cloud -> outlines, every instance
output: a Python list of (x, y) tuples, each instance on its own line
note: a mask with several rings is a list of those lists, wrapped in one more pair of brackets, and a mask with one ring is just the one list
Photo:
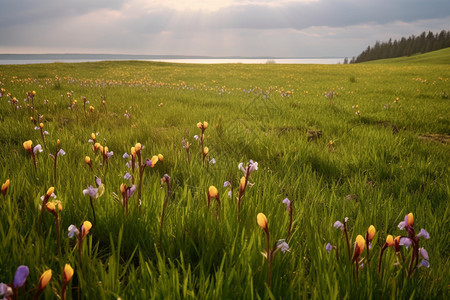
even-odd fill
[(31, 49), (49, 52), (87, 52), (207, 55), (331, 56), (348, 56), (355, 55), (377, 40), (384, 40), (417, 34), (425, 30), (440, 31), (450, 24), (450, 1), (446, 0), (296, 0), (271, 1), (267, 0), (195, 0), (188, 1), (164, 0), (67, 0), (63, 1), (45, 0), (3, 0), (0, 12), (0, 32), (1, 42), (0, 51), (13, 51), (17, 49)]

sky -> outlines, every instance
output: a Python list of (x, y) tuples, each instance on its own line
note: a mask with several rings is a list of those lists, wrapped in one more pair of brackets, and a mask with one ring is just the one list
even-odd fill
[(425, 31), (439, 32), (443, 30), (450, 30), (450, 0), (242, 0), (95, 0), (0, 0), (0, 53), (96, 53), (119, 54), (177, 55), (268, 57), (349, 57), (356, 56), (375, 42), (417, 35)]

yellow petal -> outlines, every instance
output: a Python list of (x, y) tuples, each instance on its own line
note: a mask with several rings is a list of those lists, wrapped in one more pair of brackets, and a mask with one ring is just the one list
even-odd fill
[(38, 287), (39, 290), (43, 290), (51, 279), (52, 275), (52, 270), (50, 269), (48, 270), (46, 270), (41, 276), (39, 280)]
[(368, 229), (368, 239), (370, 242), (373, 238), (376, 232), (376, 230), (374, 226), (372, 225), (370, 225)]
[(23, 145), (26, 151), (27, 149), (27, 151), (31, 150), (32, 146), (32, 141), (30, 140), (26, 141), (23, 143)]
[(386, 244), (389, 246), (393, 246), (394, 244), (394, 240), (392, 235), (388, 235), (386, 238)]
[(218, 194), (218, 191), (216, 187), (214, 186), (210, 186), (208, 190), (208, 195), (212, 198), (216, 198)]
[(164, 160), (164, 156), (162, 154), (158, 154), (158, 159), (159, 161), (163, 161)]
[(412, 212), (408, 214), (408, 218), (407, 225), (411, 227), (414, 225), (414, 217)]
[(49, 197), (54, 193), (54, 189), (56, 188), (53, 187), (51, 187), (47, 190), (46, 195), (48, 197)]
[(64, 282), (67, 283), (70, 281), (73, 276), (74, 272), (73, 268), (68, 264), (65, 264), (64, 271)]
[(267, 230), (268, 225), (266, 216), (262, 213), (258, 213), (257, 218), (257, 223), (262, 229)]

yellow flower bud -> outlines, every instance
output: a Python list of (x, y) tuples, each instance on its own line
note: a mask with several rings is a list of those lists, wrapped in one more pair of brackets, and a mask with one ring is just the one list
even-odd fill
[(392, 235), (388, 235), (386, 238), (386, 244), (389, 246), (393, 246), (394, 244), (394, 240)]
[(202, 128), (202, 124), (203, 123), (199, 122), (198, 121), (197, 126), (200, 130)]
[(57, 146), (61, 145), (60, 144), (60, 140), (58, 138), (57, 140)]
[(89, 106), (90, 111), (93, 112), (94, 112), (94, 108), (91, 104), (91, 106)]
[(208, 122), (204, 121), (203, 124), (204, 129), (206, 129), (208, 126)]
[(54, 189), (56, 188), (53, 187), (51, 187), (47, 190), (46, 195), (48, 197), (49, 197), (54, 193)]
[(151, 167), (154, 167), (155, 165), (158, 161), (158, 155), (157, 157), (156, 155), (152, 157), (151, 160), (152, 164)]
[(204, 155), (207, 155), (209, 152), (209, 148), (208, 147), (204, 147), (203, 152)]
[(134, 147), (136, 152), (139, 152), (140, 151), (142, 147), (141, 143), (136, 143), (135, 147)]
[(71, 264), (65, 264), (63, 275), (63, 279), (65, 284), (66, 284), (72, 279), (74, 272), (73, 268), (69, 265)]
[(164, 156), (162, 154), (158, 154), (158, 159), (159, 161), (163, 161), (164, 160)]
[(210, 186), (208, 190), (208, 194), (210, 198), (216, 198), (218, 194), (218, 191), (216, 187), (214, 186)]
[(245, 188), (246, 181), (246, 177), (244, 175), (240, 180), (240, 191), (242, 192)]
[(4, 182), (6, 183), (3, 183), (1, 187), (1, 191), (3, 195), (6, 195), (6, 192), (10, 184), (10, 180), (8, 179)]
[(93, 141), (94, 139), (95, 141), (96, 137), (95, 133), (91, 133), (91, 137)]
[(354, 260), (360, 256), (364, 250), (365, 246), (365, 240), (363, 236), (362, 235), (358, 235), (356, 238), (355, 242), (355, 246), (353, 260)]
[(257, 223), (262, 229), (267, 230), (268, 228), (268, 224), (266, 216), (262, 213), (258, 213), (257, 218)]
[(30, 151), (31, 151), (32, 147), (32, 141), (30, 140), (26, 141), (23, 143), (23, 145), (25, 149), (25, 150)]
[(82, 239), (84, 239), (84, 238), (89, 232), (92, 227), (92, 223), (89, 221), (84, 221), (82, 227)]
[(136, 154), (136, 150), (135, 147), (131, 147), (131, 154), (134, 158)]
[(88, 156), (86, 156), (85, 159), (85, 163), (89, 165), (91, 164), (91, 158)]
[(368, 239), (370, 242), (373, 238), (376, 232), (376, 230), (374, 226), (372, 225), (370, 225), (367, 232), (368, 234)]
[(412, 212), (408, 214), (408, 218), (407, 225), (411, 227), (414, 225), (414, 217)]
[(94, 144), (94, 150), (96, 151), (101, 147), (100, 142), (99, 144), (98, 142)]
[(52, 270), (50, 269), (48, 270), (46, 270), (41, 276), (39, 280), (38, 286), (38, 290), (41, 291), (46, 287), (48, 283), (51, 279), (52, 275)]
[(36, 91), (33, 90), (32, 93), (34, 96), (36, 93)]
[(120, 191), (122, 194), (125, 193), (126, 189), (126, 186), (123, 182), (120, 186)]
[(41, 123), (39, 125), (41, 129), (45, 126), (43, 125), (45, 124)]

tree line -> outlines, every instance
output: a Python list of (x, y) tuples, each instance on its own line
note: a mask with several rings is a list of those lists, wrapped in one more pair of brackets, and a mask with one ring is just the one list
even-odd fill
[(430, 30), (427, 34), (424, 30), (419, 36), (412, 35), (407, 38), (403, 37), (399, 40), (393, 40), (391, 39), (387, 42), (381, 42), (377, 41), (374, 46), (369, 47), (356, 57), (353, 57), (349, 62), (348, 58), (345, 58), (344, 63), (357, 63), (379, 59), (392, 58), (406, 56), (410, 56), (414, 54), (429, 52), (445, 48), (450, 47), (450, 31), (443, 30), (439, 33), (433, 34)]

